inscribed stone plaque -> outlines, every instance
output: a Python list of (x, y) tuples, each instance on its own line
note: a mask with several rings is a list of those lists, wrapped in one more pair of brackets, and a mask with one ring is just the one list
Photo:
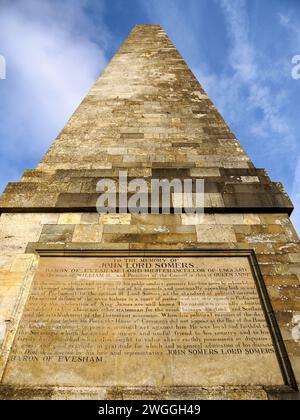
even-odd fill
[(245, 256), (229, 257), (200, 257), (146, 257), (133, 256), (111, 257), (42, 257), (32, 287), (17, 333), (5, 372), (4, 383), (31, 386), (35, 385), (72, 386), (178, 386), (183, 385), (200, 386), (235, 385), (283, 385), (283, 379), (257, 291), (249, 259)]

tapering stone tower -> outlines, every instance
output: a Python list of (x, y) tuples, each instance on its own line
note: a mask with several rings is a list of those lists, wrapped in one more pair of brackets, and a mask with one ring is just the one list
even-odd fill
[[(26, 170), (20, 182), (8, 185), (0, 201), (0, 277), (0, 295), (1, 395), (3, 399), (14, 398), (154, 398), (297, 398), (297, 386), (300, 382), (300, 248), (299, 239), (289, 219), (293, 207), (281, 184), (272, 182), (265, 171), (255, 167), (161, 27), (157, 25), (140, 25), (135, 27), (121, 48), (83, 101), (35, 170)], [(99, 215), (96, 210), (97, 182), (105, 177), (117, 181), (120, 171), (128, 171), (128, 180), (141, 177), (148, 183), (153, 179), (203, 179), (205, 188), (205, 216), (179, 214), (131, 214), (117, 208), (115, 214)]]

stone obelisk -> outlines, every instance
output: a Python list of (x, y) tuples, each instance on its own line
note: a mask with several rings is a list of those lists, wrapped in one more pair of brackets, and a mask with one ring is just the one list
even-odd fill
[[(0, 370), (2, 398), (101, 398), (105, 399), (156, 398), (221, 398), (238, 399), (297, 398), (297, 386), (300, 382), (300, 243), (289, 217), (294, 208), (281, 184), (271, 181), (265, 170), (256, 168), (162, 28), (157, 25), (138, 25), (134, 29), (35, 169), (25, 171), (20, 182), (9, 184), (0, 200), (0, 278)], [(117, 207), (115, 214), (98, 214), (96, 205), (99, 194), (96, 187), (100, 179), (117, 180), (121, 171), (128, 173), (128, 181), (137, 178), (150, 183), (152, 179), (204, 180), (204, 215), (180, 214), (136, 214)]]

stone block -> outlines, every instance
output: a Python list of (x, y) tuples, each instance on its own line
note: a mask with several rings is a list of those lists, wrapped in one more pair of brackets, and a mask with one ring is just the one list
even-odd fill
[(234, 230), (231, 226), (223, 226), (221, 230), (220, 227), (216, 225), (200, 225), (196, 227), (197, 233), (197, 241), (200, 243), (218, 243), (237, 242)]
[(6, 224), (27, 225), (36, 225), (41, 223), (42, 218), (42, 214), (38, 213), (5, 213), (1, 215), (0, 223)]
[(104, 242), (111, 243), (109, 242), (117, 243), (115, 242), (127, 243), (131, 244), (132, 243), (139, 243), (144, 244), (148, 243), (155, 244), (153, 243), (160, 244), (160, 249), (167, 243), (193, 243), (197, 242), (197, 238), (196, 234), (181, 234), (159, 233), (154, 234), (104, 234), (103, 237)]
[(191, 177), (195, 177), (199, 178), (204, 177), (219, 177), (221, 176), (220, 171), (218, 168), (194, 168), (190, 170)]
[(244, 220), (242, 214), (216, 214), (215, 216), (216, 220), (216, 224), (223, 225), (243, 225)]
[(17, 255), (14, 259), (10, 269), (10, 272), (25, 272), (30, 266), (34, 260), (34, 256), (29, 254), (20, 254), (22, 255)]
[(102, 225), (76, 225), (75, 228), (72, 240), (72, 242), (76, 242), (78, 243), (82, 242), (86, 243), (93, 242), (97, 243), (101, 242), (102, 239), (103, 227)]
[(157, 215), (146, 214), (134, 215), (134, 214), (130, 217), (132, 217), (131, 222), (132, 224), (143, 225), (165, 226), (174, 225), (180, 225), (181, 223), (181, 215), (174, 215), (176, 214), (166, 215), (159, 214)]
[(81, 224), (99, 224), (101, 216), (97, 213), (83, 213), (81, 217), (80, 225)]
[(39, 242), (48, 243), (60, 243), (71, 242), (72, 240), (73, 235), (75, 227), (75, 225), (45, 225), (43, 228), (41, 235), (39, 239)]
[(120, 225), (124, 224), (127, 225), (131, 223), (132, 215), (130, 214), (105, 214), (107, 215), (102, 214), (101, 216), (100, 214), (100, 222), (105, 225), (107, 224), (111, 224), (111, 225), (115, 224)]
[[(222, 194), (218, 193), (209, 193), (209, 197), (211, 202), (211, 206), (214, 207), (221, 208), (225, 206), (224, 203), (223, 199)], [(206, 207), (206, 204), (205, 205)]]
[(42, 214), (41, 223), (43, 225), (58, 224), (59, 213), (47, 213), (46, 214)]
[(19, 239), (20, 242), (27, 241), (33, 241), (37, 240), (41, 231), (42, 227), (40, 224), (16, 224), (13, 223), (9, 224), (0, 225), (0, 240), (3, 244), (5, 250), (5, 243), (9, 244), (10, 243), (17, 243)]
[(257, 215), (248, 213), (243, 215), (243, 224), (250, 225), (260, 225), (262, 222), (260, 216), (261, 215)]
[(260, 181), (260, 179), (256, 176), (242, 176), (241, 179), (243, 183), (259, 183)]
[(189, 214), (184, 214), (181, 216), (182, 220), (182, 224), (184, 225), (191, 226), (195, 226), (199, 224), (203, 224), (205, 219), (206, 214), (195, 214), (187, 215)]
[(58, 224), (65, 225), (71, 224), (72, 225), (80, 224), (82, 215), (81, 213), (61, 213), (58, 220)]
[(14, 259), (14, 255), (6, 255), (2, 254), (1, 256), (0, 254), (0, 273), (2, 272), (6, 272), (10, 271), (10, 269), (12, 265)]

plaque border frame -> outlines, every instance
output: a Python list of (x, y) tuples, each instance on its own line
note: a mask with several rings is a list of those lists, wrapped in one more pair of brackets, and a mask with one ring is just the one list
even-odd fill
[(298, 386), (283, 338), (273, 310), (270, 298), (264, 280), (255, 251), (252, 249), (232, 250), (234, 249), (203, 249), (203, 248), (188, 250), (189, 249), (179, 250), (166, 249), (152, 250), (134, 250), (102, 249), (89, 249), (86, 247), (83, 249), (70, 248), (66, 249), (51, 246), (43, 248), (35, 248), (35, 253), (42, 257), (80, 257), (84, 258), (127, 257), (218, 257), (232, 258), (237, 257), (247, 257), (253, 276), (254, 281), (261, 305), (271, 337), (283, 379), (284, 384), (279, 388), (286, 387), (293, 391), (299, 391)]

